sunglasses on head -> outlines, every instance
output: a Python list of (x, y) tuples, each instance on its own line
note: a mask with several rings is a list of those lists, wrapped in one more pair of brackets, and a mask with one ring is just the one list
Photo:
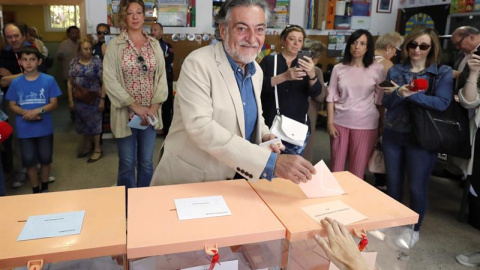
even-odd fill
[(110, 34), (109, 33), (108, 31), (102, 31), (104, 32), (98, 31), (97, 30), (97, 35), (103, 35), (101, 34), (106, 35)]
[(411, 42), (407, 44), (407, 48), (409, 49), (413, 49), (414, 51), (417, 47), (421, 48), (419, 49), (425, 51), (427, 50), (432, 46), (428, 44), (419, 44), (416, 42)]
[(137, 60), (142, 64), (142, 70), (145, 72), (149, 71), (148, 70), (148, 68), (143, 57), (142, 56), (138, 56)]

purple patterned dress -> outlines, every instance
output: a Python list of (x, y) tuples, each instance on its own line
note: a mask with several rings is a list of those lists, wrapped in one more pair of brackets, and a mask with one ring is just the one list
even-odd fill
[[(78, 58), (73, 59), (70, 65), (69, 75), (73, 80), (73, 85), (79, 85), (91, 91), (95, 91), (101, 94), (102, 80), (102, 60), (96, 57), (93, 57), (90, 63), (86, 65), (80, 63)], [(95, 102), (91, 105), (79, 101), (75, 99), (74, 100), (76, 112), (75, 125), (76, 132), (83, 135), (97, 135), (102, 133), (102, 114), (98, 108), (100, 98), (97, 98)]]

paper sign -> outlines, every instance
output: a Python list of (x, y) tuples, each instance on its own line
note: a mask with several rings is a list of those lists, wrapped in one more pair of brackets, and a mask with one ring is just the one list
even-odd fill
[(307, 197), (308, 198), (315, 198), (322, 197), (337, 196), (345, 193), (341, 186), (326, 165), (322, 159), (320, 162), (315, 165), (316, 174), (312, 175), (312, 179), (305, 183), (302, 182), (298, 185), (302, 190)]
[(146, 126), (141, 125), (142, 121), (141, 117), (137, 116), (139, 115), (134, 115), (134, 116), (130, 121), (127, 126), (129, 127), (143, 130), (150, 126), (148, 125), (144, 125)]
[[(361, 253), (367, 264), (369, 270), (374, 270), (375, 268), (376, 256), (377, 258), (377, 252), (363, 252)], [(330, 261), (329, 270), (341, 270), (331, 262)]]
[(47, 215), (31, 216), (29, 217), (18, 238), (17, 241), (21, 241), (28, 240), (46, 238), (80, 234), (82, 227), (85, 211), (63, 213)]
[(308, 206), (301, 208), (306, 214), (313, 218), (316, 222), (320, 223), (320, 220), (329, 217), (337, 221), (346, 225), (359, 221), (367, 219), (367, 216), (364, 215), (353, 209), (349, 206), (340, 200), (329, 202)]
[(230, 209), (228, 207), (222, 195), (218, 196), (200, 197), (193, 198), (175, 199), (175, 203), (179, 220), (185, 220), (194, 219), (215, 217), (222, 216), (231, 215)]

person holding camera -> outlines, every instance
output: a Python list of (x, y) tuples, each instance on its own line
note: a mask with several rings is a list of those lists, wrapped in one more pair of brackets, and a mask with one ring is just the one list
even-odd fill
[[(322, 93), (322, 85), (315, 72), (315, 65), (312, 59), (312, 53), (309, 51), (301, 51), (306, 34), (303, 28), (297, 25), (288, 25), (280, 34), (282, 50), (278, 55), (270, 55), (263, 58), (260, 64), (264, 74), (263, 85), (261, 97), (264, 118), (267, 126), (272, 127), (277, 111), (275, 92), (277, 90), (278, 98), (278, 103), (281, 114), (296, 121), (310, 126), (310, 122), (307, 114), (309, 106), (308, 97), (315, 98)], [(297, 145), (284, 141), (282, 142), (285, 146), (283, 153), (301, 155), (307, 143), (309, 131), (302, 146)]]
[(327, 125), (330, 136), (331, 158), (331, 171), (336, 172), (345, 170), (346, 162), (348, 157), (350, 172), (363, 179), (367, 164), (383, 125), (381, 101), (383, 93), (379, 85), (383, 80), (385, 75), (382, 65), (374, 62), (374, 45), (371, 33), (366, 30), (357, 30), (351, 34), (346, 45), (343, 62), (335, 65), (331, 77), (327, 95)]

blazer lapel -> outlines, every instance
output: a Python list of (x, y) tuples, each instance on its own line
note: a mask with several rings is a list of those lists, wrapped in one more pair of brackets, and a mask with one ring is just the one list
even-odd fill
[(225, 81), (225, 85), (226, 85), (232, 99), (236, 113), (237, 117), (237, 121), (241, 132), (242, 137), (245, 138), (245, 122), (243, 105), (240, 93), (236, 79), (234, 73), (225, 53), (222, 42), (219, 42), (213, 46), (215, 46), (215, 57), (218, 67), (220, 73)]

